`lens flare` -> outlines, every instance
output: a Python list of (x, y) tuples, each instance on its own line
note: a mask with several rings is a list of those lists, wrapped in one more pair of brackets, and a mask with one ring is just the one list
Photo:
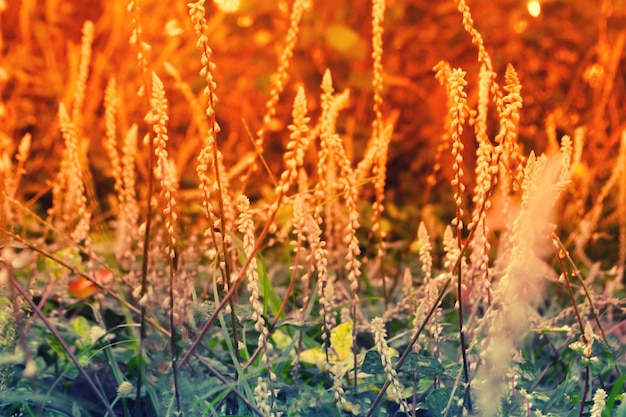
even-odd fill
[(539, 0), (529, 0), (527, 3), (527, 8), (528, 12), (531, 16), (535, 18), (539, 16), (541, 12), (541, 4)]
[(214, 0), (214, 1), (216, 5), (222, 12), (227, 13), (233, 13), (237, 11), (239, 9), (241, 1), (239, 0)]

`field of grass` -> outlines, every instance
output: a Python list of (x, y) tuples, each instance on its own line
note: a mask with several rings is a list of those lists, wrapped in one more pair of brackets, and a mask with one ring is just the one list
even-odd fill
[(626, 93), (626, 5), (624, 1), (424, 0), (221, 0), (192, 2), (145, 0), (0, 0), (0, 414), (8, 416), (367, 416), (530, 416), (626, 417)]

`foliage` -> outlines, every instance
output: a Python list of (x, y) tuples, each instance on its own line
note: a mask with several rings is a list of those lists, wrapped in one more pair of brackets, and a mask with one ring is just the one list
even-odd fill
[(626, 40), (624, 2), (547, 2), (535, 18), (522, 2), (410, 1), (335, 2), (246, 0), (185, 3), (149, 1), (0, 2), (0, 145), (0, 414), (11, 416), (322, 416), (626, 416), (624, 265), (626, 261), (626, 142), (623, 65)]

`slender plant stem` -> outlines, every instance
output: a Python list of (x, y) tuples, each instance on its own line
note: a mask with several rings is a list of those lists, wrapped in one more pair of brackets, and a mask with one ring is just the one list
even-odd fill
[(585, 404), (589, 389), (590, 381), (590, 370), (589, 366), (585, 366), (585, 384), (579, 412), (578, 417), (582, 417), (584, 412)]
[[(215, 174), (219, 196), (218, 200), (219, 204), (221, 232), (222, 230), (222, 237), (221, 241), (224, 260), (224, 270), (226, 278), (224, 282), (228, 289), (230, 279), (231, 271), (230, 261), (228, 255), (228, 250), (225, 237), (226, 229), (223, 193), (219, 164), (219, 158), (217, 144), (214, 145), (213, 151)], [(238, 337), (236, 321), (235, 305), (233, 299), (229, 299), (231, 323), (232, 324), (233, 336), (235, 346), (238, 346)], [(213, 107), (213, 97), (210, 93), (211, 107)], [(211, 123), (215, 124), (215, 117), (213, 114)], [(239, 360), (239, 350), (234, 350)]]
[[(135, 411), (135, 415), (139, 415), (140, 409), (141, 392), (144, 369), (143, 368), (143, 354), (145, 341), (146, 325), (146, 315), (147, 311), (145, 303), (141, 303), (139, 343), (138, 356), (137, 391), (136, 396)], [(148, 208), (146, 222), (144, 241), (144, 252), (142, 262), (142, 272), (141, 293), (140, 300), (144, 297), (147, 292), (147, 280), (148, 270), (150, 230), (152, 213), (150, 202), (153, 187), (152, 180), (152, 175), (150, 175), (148, 190)], [(152, 173), (152, 152), (150, 155), (150, 167), (149, 172)]]
[[(437, 309), (438, 304), (442, 299), (447, 289), (451, 282), (451, 278), (449, 276), (439, 294), (424, 320), (421, 324), (413, 338), (396, 363), (395, 370), (398, 371), (412, 350), (412, 346), (416, 343), (426, 325)], [(383, 397), (391, 382), (387, 379), (365, 417), (371, 417)]]
[[(269, 330), (270, 334), (274, 331), (283, 312), (286, 306), (288, 300), (292, 293), (295, 281), (297, 275), (299, 262), (298, 257), (296, 257), (291, 276), (289, 284), (286, 293), (279, 309), (275, 316), (274, 321)], [(258, 345), (255, 351), (248, 360), (244, 367), (244, 368), (248, 368), (254, 361), (260, 353), (263, 347)], [(300, 245), (300, 242), (297, 244)]]
[(573, 275), (575, 275), (580, 283), (590, 304), (591, 310), (595, 320), (604, 342), (608, 344), (608, 340), (606, 336), (602, 325), (599, 319), (598, 312), (593, 302), (592, 298), (583, 278), (570, 255), (556, 234), (553, 231), (552, 236), (553, 241), (557, 243), (560, 251), (562, 251), (572, 268)]
[[(437, 298), (433, 304), (424, 320), (421, 324), (413, 338), (400, 357), (395, 366), (395, 370), (399, 371), (425, 327), (435, 312), (447, 289), (451, 282), (452, 278), (451, 275), (445, 282), (443, 287), (439, 293)], [(387, 380), (379, 392), (374, 402), (365, 417), (371, 417), (384, 395), (390, 384), (390, 380)], [(469, 244), (465, 244), (461, 248), (454, 266), (451, 270), (455, 270), (460, 267), (464, 254), (469, 249)], [(467, 237), (466, 242), (470, 242), (476, 230), (476, 225), (475, 227), (471, 228)], [(488, 201), (493, 191), (495, 184), (492, 179), (492, 183), (486, 198), (485, 201)], [(479, 212), (485, 211), (485, 202), (483, 202)]]
[[(148, 186), (146, 198), (146, 215), (143, 246), (141, 286), (140, 300), (143, 300), (147, 292), (148, 285), (147, 281), (148, 277), (149, 253), (151, 232), (152, 214), (151, 202), (154, 191), (154, 180), (153, 176), (154, 166), (154, 145), (152, 140), (148, 140)], [(140, 68), (141, 78), (143, 89), (143, 96), (146, 103), (146, 108), (150, 110), (151, 85), (148, 80), (148, 71), (143, 48), (144, 48), (140, 23), (140, 16), (139, 12), (140, 8), (139, 0), (134, 0), (132, 9), (134, 24), (134, 34), (136, 37), (136, 45), (138, 49), (138, 63)], [(146, 322), (147, 309), (145, 303), (141, 303), (139, 341), (138, 352), (137, 381), (135, 403), (135, 416), (140, 416), (141, 408), (141, 393), (145, 371), (143, 360), (143, 355), (145, 344)]]
[[(576, 276), (582, 287), (587, 299), (589, 302), (592, 314), (605, 344), (609, 344), (606, 334), (600, 321), (598, 311), (594, 305), (593, 300), (585, 282), (578, 268), (576, 268), (575, 263), (561, 241), (553, 231), (552, 236), (553, 242), (556, 242), (560, 251), (562, 251), (569, 264), (571, 265), (573, 273)], [(622, 375), (622, 373), (619, 366), (615, 362), (615, 370), (618, 375)], [(562, 270), (565, 271), (560, 258), (557, 253)], [(574, 307), (578, 315), (575, 302)], [(584, 334), (582, 326), (580, 332)], [(626, 381), (624, 385), (626, 388)], [(580, 324), (580, 317), (579, 322)]]
[(13, 287), (30, 305), (39, 317), (54, 336), (62, 347), (68, 357), (74, 364), (89, 386), (96, 395), (98, 399), (107, 410), (111, 416), (116, 417), (116, 414), (108, 401), (97, 387), (92, 379), (81, 365), (79, 361), (65, 342), (60, 334), (47, 318), (39, 307), (23, 288), (18, 283), (13, 276), (10, 276), (10, 281)]
[(170, 294), (169, 306), (170, 310), (169, 315), (170, 337), (169, 336), (171, 353), (173, 384), (174, 382), (174, 390), (178, 415), (182, 417), (184, 415), (181, 406), (181, 402), (180, 398), (181, 396), (178, 378), (177, 360), (176, 337), (174, 318), (174, 279), (175, 269), (174, 260), (169, 256), (169, 290)]
[(357, 341), (356, 339), (357, 335), (356, 312), (356, 302), (353, 301), (351, 306), (352, 330), (352, 335), (353, 343), (352, 341), (353, 363), (353, 371), (354, 379), (353, 383), (354, 391), (353, 395), (358, 399), (358, 358), (357, 360), (358, 353)]
[(240, 271), (236, 279), (231, 284), (227, 292), (220, 303), (204, 325), (179, 363), (179, 368), (183, 366), (189, 359), (191, 355), (196, 349), (218, 315), (225, 306), (231, 299), (245, 276), (246, 272), (249, 267), (252, 260), (256, 255), (262, 245), (264, 240), (268, 233), (277, 213), (277, 210), (273, 210), (269, 215), (264, 227), (255, 242), (255, 245), (251, 253), (244, 262)]
[[(469, 412), (472, 413), (472, 405), (470, 393), (469, 368), (466, 349), (467, 349), (466, 345), (464, 327), (463, 301), (462, 292), (462, 262), (458, 262), (455, 266), (457, 275), (457, 287), (456, 292), (458, 307), (459, 332), (461, 353), (463, 364), (463, 370), (464, 380), (466, 387), (464, 399), (466, 405)], [(459, 251), (463, 246), (461, 233), (462, 229), (460, 207), (457, 206), (456, 212), (457, 228), (457, 240)]]
[(229, 386), (229, 389), (231, 389), (235, 395), (241, 399), (250, 409), (260, 417), (264, 417), (263, 413), (239, 390), (232, 386), (232, 382), (230, 382), (215, 368), (207, 361), (199, 355), (195, 354), (194, 355), (202, 365), (208, 369), (211, 373), (225, 385)]
[[(230, 283), (231, 268), (225, 236), (227, 231), (226, 219), (224, 205), (224, 191), (221, 178), (220, 165), (220, 158), (218, 150), (216, 136), (218, 132), (216, 128), (215, 108), (214, 95), (212, 90), (207, 94), (209, 103), (207, 109), (213, 109), (209, 118), (210, 128), (209, 133), (213, 138), (212, 154), (215, 178), (218, 192), (219, 218), (222, 238), (221, 242), (223, 257), (223, 268), (219, 265), (225, 287), (228, 291)], [(238, 338), (234, 300), (229, 300), (231, 322), (232, 326), (234, 345), (238, 345)], [(205, 193), (205, 203), (207, 219), (211, 220), (212, 215), (209, 209), (210, 196)], [(218, 248), (217, 236), (213, 227), (214, 223), (210, 221), (209, 228), (210, 228), (215, 248)], [(205, 57), (211, 57), (211, 52), (205, 42), (203, 45), (204, 50), (203, 53)], [(238, 359), (240, 359), (238, 349), (235, 353)], [(208, 83), (207, 88), (211, 89), (211, 83)], [(218, 265), (220, 264), (218, 250)]]
[(565, 251), (561, 250), (557, 252), (557, 260), (560, 266), (562, 273), (563, 280), (565, 281), (568, 292), (579, 326), (581, 337), (586, 344), (587, 342), (586, 337), (584, 333), (584, 326), (573, 291), (569, 278), (569, 275), (563, 263), (563, 259), (564, 255), (561, 254)]
[[(66, 269), (72, 274), (84, 278), (96, 286), (101, 291), (110, 296), (120, 303), (123, 306), (136, 314), (141, 314), (141, 310), (136, 307), (125, 300), (120, 296), (105, 286), (93, 277), (71, 265), (47, 251), (33, 244), (28, 242), (21, 237), (10, 232), (6, 232), (10, 237), (15, 240), (26, 246), (30, 249), (53, 261)], [(164, 328), (158, 323), (149, 317), (145, 318), (152, 327), (162, 334), (169, 336), (169, 331)]]

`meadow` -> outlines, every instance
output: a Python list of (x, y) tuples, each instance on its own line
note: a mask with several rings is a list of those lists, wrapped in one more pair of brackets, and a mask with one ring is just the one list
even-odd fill
[(145, 0), (0, 1), (0, 414), (8, 416), (366, 416), (564, 416), (593, 417), (626, 416), (626, 287), (626, 109), (625, 82), (626, 6), (622, 0), (583, 1), (351, 0), (221, 0), (192, 2)]

